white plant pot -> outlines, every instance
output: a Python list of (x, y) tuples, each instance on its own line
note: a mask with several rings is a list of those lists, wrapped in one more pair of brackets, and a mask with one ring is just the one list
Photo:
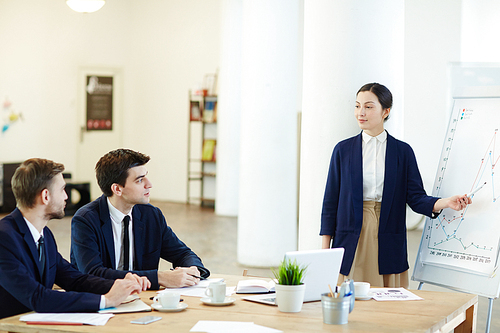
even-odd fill
[(303, 304), (305, 291), (305, 284), (297, 285), (284, 285), (276, 284), (275, 288), (276, 292), (276, 301), (278, 308), (281, 312), (300, 312)]

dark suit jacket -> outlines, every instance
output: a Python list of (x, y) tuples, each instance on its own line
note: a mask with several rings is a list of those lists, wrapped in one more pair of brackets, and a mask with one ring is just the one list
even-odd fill
[[(87, 275), (80, 272), (57, 252), (57, 247), (52, 233), (46, 226), (43, 231), (45, 242), (46, 263), (43, 278), (40, 274), (41, 266), (38, 257), (38, 251), (32, 235), (20, 211), (16, 208), (11, 214), (3, 218), (0, 222), (0, 318), (11, 316), (30, 311), (43, 312), (87, 312), (99, 310), (101, 295), (108, 292), (114, 281)], [(54, 283), (66, 290), (66, 292), (52, 290)]]
[[(406, 202), (416, 212), (433, 218), (438, 216), (432, 213), (433, 207), (438, 198), (426, 195), (413, 151), (409, 145), (388, 135), (386, 151), (384, 183), (379, 224), (378, 240), (379, 244), (379, 274), (396, 274), (406, 271), (409, 267), (407, 260), (406, 218)], [(320, 235), (333, 235), (332, 247), (343, 247), (345, 251), (340, 274), (349, 275), (362, 226), (363, 214), (363, 182), (362, 159), (362, 133), (356, 136), (339, 142), (334, 149), (331, 160), (323, 204)]]
[[(200, 258), (178, 238), (168, 225), (160, 209), (149, 204), (145, 205), (139, 204), (132, 209), (132, 214), (134, 241), (134, 268), (132, 272), (141, 276), (146, 276), (152, 283), (151, 289), (159, 289), (158, 276), (158, 268), (160, 257), (172, 263), (174, 267), (182, 267), (197, 266), (203, 277), (207, 277), (211, 274), (203, 265)], [(114, 245), (112, 225), (106, 196), (101, 197), (79, 209), (72, 219), (71, 238), (71, 262), (83, 272), (111, 279), (122, 278), (126, 275), (127, 271), (116, 270)]]

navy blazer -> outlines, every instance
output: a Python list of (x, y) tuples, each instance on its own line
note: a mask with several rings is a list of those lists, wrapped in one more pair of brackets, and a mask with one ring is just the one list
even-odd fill
[[(434, 218), (438, 216), (432, 212), (435, 203), (439, 198), (428, 196), (425, 192), (413, 150), (408, 144), (388, 135), (386, 151), (384, 181), (380, 215), (378, 239), (379, 247), (379, 274), (400, 274), (409, 268), (407, 257), (406, 210), (407, 203), (413, 211)], [(353, 261), (362, 226), (363, 216), (363, 182), (362, 159), (362, 134), (339, 142), (333, 150), (325, 192), (322, 211), (320, 235), (332, 235), (332, 247), (343, 247), (345, 251), (340, 273), (344, 275), (349, 274)]]
[[(184, 267), (197, 266), (200, 271), (202, 277), (207, 277), (211, 274), (203, 265), (201, 259), (179, 239), (167, 224), (161, 210), (149, 204), (136, 204), (132, 210), (132, 214), (134, 241), (134, 273), (141, 276), (145, 276), (151, 281), (151, 289), (159, 289), (158, 276), (158, 268), (160, 257), (172, 263), (174, 267)], [(71, 261), (82, 272), (111, 279), (123, 278), (128, 271), (116, 270), (116, 264), (112, 226), (107, 199), (104, 195), (79, 209), (72, 219), (71, 236)]]
[[(7, 317), (30, 311), (43, 312), (90, 312), (99, 310), (101, 295), (107, 293), (115, 281), (107, 280), (81, 273), (58, 253), (56, 244), (52, 232), (46, 226), (43, 231), (46, 255), (46, 262), (43, 278), (40, 273), (42, 268), (38, 257), (37, 246), (21, 212), (16, 208), (11, 214), (3, 218), (0, 222), (0, 318)], [(67, 291), (65, 293), (52, 289), (54, 283)]]

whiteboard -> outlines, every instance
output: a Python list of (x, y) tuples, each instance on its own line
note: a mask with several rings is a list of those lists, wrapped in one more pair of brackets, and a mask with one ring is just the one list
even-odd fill
[(458, 92), (455, 96), (449, 123), (442, 150), (433, 190), (433, 196), (444, 197), (478, 191), (471, 195), (474, 204), (459, 212), (447, 208), (435, 219), (426, 219), (412, 278), (412, 280), (433, 284), (465, 292), (473, 293), (490, 298), (498, 298), (500, 293), (500, 271), (498, 271), (500, 247), (500, 87), (475, 87)]

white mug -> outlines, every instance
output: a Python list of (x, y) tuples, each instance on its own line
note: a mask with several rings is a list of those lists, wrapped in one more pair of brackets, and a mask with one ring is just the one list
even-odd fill
[(222, 281), (217, 281), (219, 282), (214, 282), (210, 283), (205, 292), (206, 295), (210, 297), (212, 302), (217, 303), (221, 303), (225, 300), (226, 292), (226, 283)]
[(370, 283), (366, 282), (354, 282), (354, 292), (356, 297), (365, 297), (368, 295), (370, 288)]
[(169, 292), (164, 292), (159, 294), (153, 298), (154, 303), (161, 305), (162, 308), (167, 309), (172, 309), (177, 308), (180, 301), (180, 295), (179, 293)]

